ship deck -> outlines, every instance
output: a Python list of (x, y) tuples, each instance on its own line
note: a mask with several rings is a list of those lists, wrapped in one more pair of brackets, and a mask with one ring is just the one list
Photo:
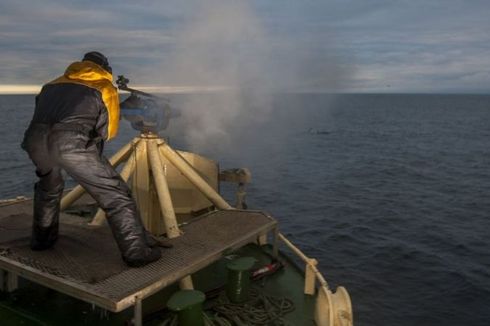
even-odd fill
[(247, 244), (277, 227), (277, 222), (266, 213), (254, 211), (231, 210), (210, 212), (180, 227), (184, 235), (169, 241), (174, 247), (161, 249), (163, 258), (158, 261), (141, 268), (129, 268), (123, 262), (109, 228), (105, 226), (95, 227), (87, 225), (87, 219), (62, 213), (60, 217), (60, 237), (54, 248), (44, 251), (31, 251), (29, 246), (32, 218), (32, 200), (0, 205), (0, 269), (15, 275), (98, 306), (113, 312), (118, 312), (135, 304), (136, 300), (143, 299), (220, 259), (223, 255)]

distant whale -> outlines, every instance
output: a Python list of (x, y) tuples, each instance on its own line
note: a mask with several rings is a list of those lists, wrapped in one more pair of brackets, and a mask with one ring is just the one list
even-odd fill
[(309, 128), (308, 132), (309, 134), (322, 135), (327, 135), (331, 133), (328, 131), (320, 130), (313, 128)]

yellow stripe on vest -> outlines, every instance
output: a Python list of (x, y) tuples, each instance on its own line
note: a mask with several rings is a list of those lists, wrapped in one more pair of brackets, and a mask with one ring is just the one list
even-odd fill
[(119, 127), (120, 113), (119, 100), (117, 90), (112, 83), (112, 74), (106, 71), (98, 65), (89, 61), (83, 61), (81, 62), (74, 62), (65, 71), (64, 75), (50, 82), (49, 84), (66, 83), (80, 84), (97, 90), (101, 93), (103, 101), (107, 110), (108, 115), (107, 140), (114, 138), (116, 135)]

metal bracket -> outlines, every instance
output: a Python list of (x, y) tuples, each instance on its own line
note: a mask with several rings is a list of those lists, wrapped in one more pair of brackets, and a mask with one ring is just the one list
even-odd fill
[(18, 288), (18, 278), (17, 274), (4, 270), (0, 270), (0, 290), (5, 292), (10, 293), (14, 291)]
[(143, 325), (142, 306), (142, 298), (139, 296), (135, 296), (134, 312), (133, 325), (136, 326), (141, 326)]
[(275, 259), (277, 259), (279, 255), (278, 253), (279, 239), (279, 231), (277, 225), (273, 230), (273, 241), (272, 239), (273, 249), (272, 254)]

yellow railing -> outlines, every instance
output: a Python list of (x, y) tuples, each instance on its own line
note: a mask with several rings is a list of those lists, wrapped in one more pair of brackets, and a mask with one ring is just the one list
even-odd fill
[(334, 293), (329, 288), (328, 284), (323, 276), (317, 268), (317, 260), (306, 256), (303, 252), (288, 240), (283, 234), (279, 233), (278, 238), (296, 255), (305, 262), (305, 278), (304, 293), (308, 295), (314, 295), (316, 291), (316, 283), (318, 280), (319, 286), (315, 308), (315, 321), (318, 326), (353, 326), (353, 320), (352, 307), (350, 297), (345, 287), (339, 286)]

